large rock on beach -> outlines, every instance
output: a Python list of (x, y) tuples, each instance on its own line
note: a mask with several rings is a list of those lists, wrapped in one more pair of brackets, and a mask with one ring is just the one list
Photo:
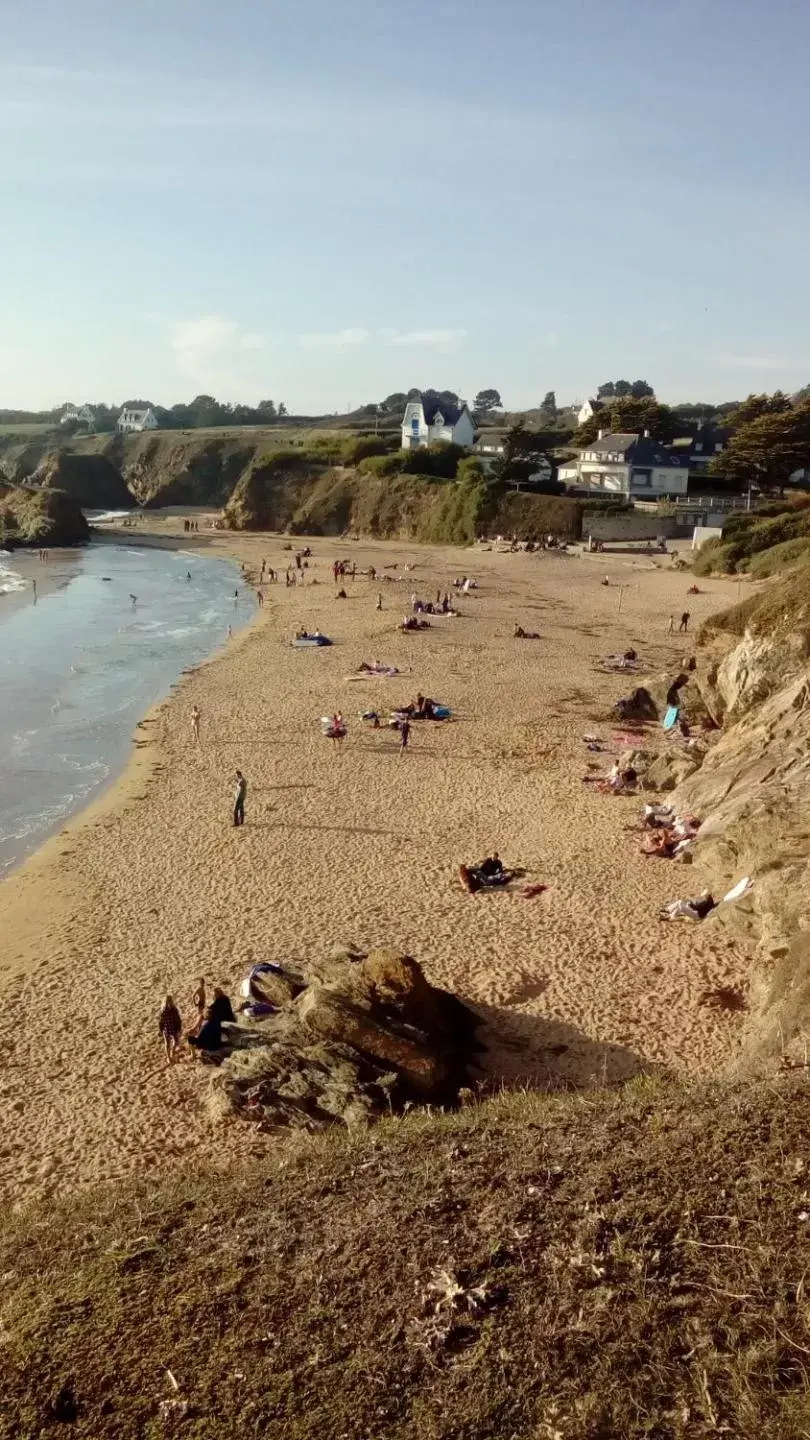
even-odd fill
[(6, 486), (0, 483), (0, 546), (12, 549), (17, 546), (44, 548), (70, 547), (88, 542), (90, 534), (89, 527), (78, 503), (63, 491), (56, 489), (42, 489)]
[(317, 1130), (333, 1124), (354, 1125), (402, 1110), (406, 1104), (433, 1103), (454, 1105), (460, 1089), (470, 1083), (469, 1067), (480, 1047), (476, 1038), (477, 1016), (454, 995), (431, 986), (415, 959), (391, 949), (379, 948), (367, 955), (348, 945), (300, 968), (302, 974), (269, 972), (258, 981), (267, 997), (280, 1007), (277, 1014), (225, 1028), (225, 1048), (211, 1082), (213, 1114), (250, 1119), (267, 1131), (282, 1126)]

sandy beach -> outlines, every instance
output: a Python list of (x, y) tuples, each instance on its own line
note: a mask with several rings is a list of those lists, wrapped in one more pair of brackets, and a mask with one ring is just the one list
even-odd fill
[[(119, 783), (0, 887), (0, 1186), (12, 1201), (196, 1161), (224, 1167), (270, 1143), (244, 1127), (212, 1128), (206, 1104), (208, 1072), (190, 1062), (166, 1068), (158, 1041), (157, 1016), (165, 992), (172, 991), (189, 1021), (196, 976), (235, 989), (252, 961), (305, 959), (345, 940), (407, 949), (431, 978), (483, 1009), (499, 1044), (486, 1060), (486, 1079), (556, 1084), (609, 1084), (650, 1065), (706, 1075), (734, 1061), (742, 1020), (699, 1004), (704, 990), (745, 983), (749, 960), (710, 930), (658, 921), (660, 903), (701, 889), (701, 871), (643, 857), (633, 833), (641, 802), (594, 793), (581, 782), (590, 759), (582, 734), (611, 732), (606, 709), (637, 682), (595, 670), (595, 659), (632, 644), (651, 672), (677, 665), (686, 646), (667, 633), (668, 616), (690, 608), (694, 625), (737, 599), (734, 582), (712, 580), (704, 596), (685, 598), (690, 578), (645, 555), (514, 555), (367, 542), (312, 541), (314, 584), (285, 588), (281, 537), (215, 535), (208, 545), (257, 571), (262, 559), (283, 572), (254, 623), (208, 663), (189, 673), (138, 730), (132, 764)], [(395, 733), (361, 725), (357, 712), (405, 701), (420, 691), (453, 708), (450, 722), (413, 724), (410, 751), (400, 759)], [(511, 893), (467, 895), (457, 879), (458, 867), (494, 850), (548, 890), (531, 900)], [(481, 588), (462, 599), (459, 619), (435, 619), (423, 634), (398, 633), (413, 592), (432, 599), (460, 573), (475, 574)], [(330, 563), (343, 557), (397, 579), (344, 581), (349, 599), (336, 601)], [(249, 780), (246, 826), (232, 829), (229, 807), (237, 765)], [(338, 708), (349, 721), (349, 737), (339, 750), (322, 737), (318, 718)], [(319, 628), (336, 641), (332, 649), (294, 651), (288, 643), (298, 627)], [(362, 661), (385, 660), (405, 672), (395, 679), (349, 679)], [(202, 710), (201, 745), (192, 745), (188, 711), (194, 703)], [(516, 619), (542, 639), (525, 643), (511, 638)], [(156, 521), (138, 527), (165, 535), (178, 521)]]

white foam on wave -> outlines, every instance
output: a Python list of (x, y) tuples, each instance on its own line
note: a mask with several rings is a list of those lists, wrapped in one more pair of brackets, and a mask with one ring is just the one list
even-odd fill
[(0, 594), (21, 592), (27, 588), (27, 583), (21, 575), (5, 562), (5, 558), (10, 553), (3, 551), (0, 555)]

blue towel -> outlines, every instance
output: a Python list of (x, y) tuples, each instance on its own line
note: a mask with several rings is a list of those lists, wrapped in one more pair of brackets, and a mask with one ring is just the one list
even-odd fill
[(678, 719), (679, 713), (679, 708), (675, 706), (670, 706), (667, 711), (663, 723), (663, 728), (668, 731), (674, 727)]

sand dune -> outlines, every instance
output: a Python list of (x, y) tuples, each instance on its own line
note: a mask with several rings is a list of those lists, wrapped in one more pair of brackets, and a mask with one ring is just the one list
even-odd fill
[[(740, 1019), (699, 1005), (704, 989), (744, 982), (748, 963), (709, 928), (660, 924), (661, 901), (700, 888), (700, 871), (643, 858), (626, 826), (636, 821), (639, 802), (593, 794), (580, 781), (589, 758), (580, 737), (627, 687), (627, 680), (594, 671), (594, 658), (631, 643), (653, 668), (676, 662), (684, 647), (666, 634), (667, 616), (684, 608), (688, 578), (639, 558), (481, 555), (401, 544), (352, 544), (347, 551), (358, 566), (415, 565), (402, 581), (347, 581), (348, 601), (336, 601), (329, 565), (347, 547), (325, 540), (313, 542), (316, 585), (266, 587), (267, 602), (255, 625), (184, 681), (139, 731), (134, 764), (116, 789), (2, 886), (0, 974), (0, 1181), (8, 1198), (20, 1198), (174, 1164), (183, 1156), (223, 1165), (267, 1142), (241, 1128), (212, 1132), (204, 1107), (207, 1073), (189, 1063), (166, 1069), (157, 1041), (157, 1012), (169, 989), (191, 1018), (190, 995), (198, 974), (233, 988), (252, 960), (302, 958), (344, 939), (402, 947), (421, 961), (432, 979), (481, 1006), (502, 1039), (489, 1078), (608, 1083), (650, 1064), (703, 1074), (729, 1062), (739, 1042)], [(419, 690), (453, 707), (451, 723), (413, 725), (410, 751), (400, 759), (393, 733), (361, 726), (358, 710), (408, 699)], [(470, 897), (456, 880), (458, 863), (478, 859), (493, 848), (550, 888), (534, 899), (504, 893)], [(470, 569), (481, 582), (456, 619), (436, 620), (424, 634), (402, 635), (395, 628), (414, 590), (428, 598)], [(213, 542), (248, 563), (281, 566), (289, 559), (278, 538), (224, 537)], [(247, 823), (242, 831), (230, 827), (231, 774), (238, 765), (249, 779)], [(697, 621), (734, 600), (734, 585), (719, 580), (688, 605)], [(298, 626), (319, 627), (337, 641), (332, 649), (296, 652), (286, 643)], [(339, 750), (321, 736), (318, 717), (337, 709), (350, 721), (349, 738)], [(397, 679), (347, 680), (362, 659), (387, 661), (407, 672)], [(202, 745), (193, 747), (187, 713), (195, 702), (202, 710)], [(515, 619), (543, 636), (537, 643), (511, 639)]]

